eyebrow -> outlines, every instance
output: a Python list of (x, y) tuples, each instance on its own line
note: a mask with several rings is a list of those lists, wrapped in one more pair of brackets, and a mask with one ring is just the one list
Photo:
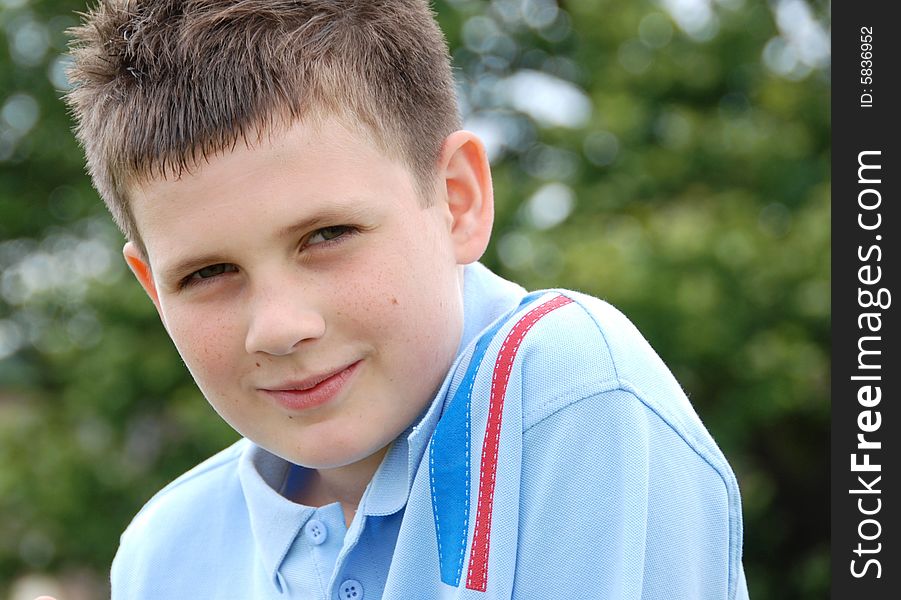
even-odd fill
[[(325, 208), (312, 215), (280, 228), (276, 231), (274, 237), (278, 239), (294, 236), (301, 232), (310, 231), (317, 229), (327, 224), (350, 223), (358, 222), (365, 219), (367, 211), (356, 205), (347, 206), (343, 205), (333, 206)], [(225, 255), (212, 253), (183, 259), (160, 271), (160, 277), (162, 282), (176, 283), (185, 277), (202, 268), (212, 265), (231, 262)]]

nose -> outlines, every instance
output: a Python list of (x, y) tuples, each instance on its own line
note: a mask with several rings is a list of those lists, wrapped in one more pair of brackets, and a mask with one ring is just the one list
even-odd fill
[(251, 354), (262, 353), (277, 356), (291, 354), (302, 342), (320, 338), (325, 334), (326, 324), (323, 315), (298, 294), (264, 294), (249, 304), (251, 313), (245, 343), (246, 351)]

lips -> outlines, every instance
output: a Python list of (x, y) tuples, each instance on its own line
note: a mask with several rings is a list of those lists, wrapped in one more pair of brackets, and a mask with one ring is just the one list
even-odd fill
[(308, 377), (300, 380), (283, 382), (270, 387), (260, 388), (262, 392), (284, 408), (291, 411), (307, 410), (321, 406), (335, 400), (345, 388), (354, 374), (358, 371), (361, 361), (357, 361), (348, 365)]

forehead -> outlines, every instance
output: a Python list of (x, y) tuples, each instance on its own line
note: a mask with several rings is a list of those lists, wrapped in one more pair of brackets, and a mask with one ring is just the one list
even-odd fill
[(241, 136), (224, 148), (184, 147), (182, 158), (174, 158), (149, 163), (137, 172), (126, 174), (127, 188), (132, 191), (150, 187), (161, 189), (162, 184), (180, 184), (220, 168), (226, 169), (233, 163), (261, 165), (267, 163), (277, 166), (278, 162), (289, 156), (294, 160), (305, 155), (312, 160), (316, 156), (326, 156), (330, 159), (359, 160), (372, 159), (376, 153), (388, 159), (395, 156), (376, 136), (361, 128), (348, 125), (345, 120), (331, 117), (317, 117), (261, 128)]
[(325, 136), (352, 147), (365, 145), (389, 157), (400, 159), (404, 156), (399, 137), (388, 130), (387, 125), (363, 118), (346, 107), (339, 106), (333, 109), (311, 107), (301, 116), (292, 115), (283, 110), (276, 110), (258, 118), (246, 126), (232, 123), (215, 124), (211, 130), (196, 137), (183, 137), (179, 143), (166, 150), (164, 138), (176, 135), (171, 132), (152, 132), (149, 139), (158, 143), (158, 153), (134, 157), (132, 168), (123, 168), (116, 174), (120, 182), (125, 182), (128, 188), (149, 182), (179, 180), (182, 175), (195, 173), (212, 159), (246, 150), (256, 152), (288, 145), (287, 141), (300, 141)]
[[(235, 185), (264, 189), (288, 181), (304, 184), (296, 192), (313, 191), (313, 187), (329, 183), (337, 192), (367, 183), (351, 175), (371, 177), (378, 172), (394, 175), (412, 176), (404, 163), (364, 132), (352, 129), (337, 118), (297, 121), (287, 126), (267, 130), (252, 138), (240, 141), (228, 150), (198, 159), (192, 166), (177, 174), (151, 175), (133, 178), (125, 187), (137, 218), (154, 205), (177, 199), (188, 202), (195, 197), (213, 195), (224, 199), (233, 195)], [(332, 174), (343, 169), (347, 171), (347, 177), (325, 178), (324, 173)]]
[(134, 183), (127, 190), (134, 217), (150, 259), (163, 241), (169, 249), (176, 243), (189, 247), (197, 227), (215, 228), (223, 231), (236, 228), (236, 224), (223, 222), (225, 218), (243, 220), (245, 226), (265, 222), (275, 227), (281, 219), (304, 219), (313, 213), (367, 205), (387, 204), (391, 196), (415, 195), (413, 176), (405, 164), (387, 154), (366, 136), (347, 127), (335, 118), (315, 122), (298, 121), (287, 127), (270, 131), (247, 143), (239, 143), (231, 150), (200, 161), (197, 167), (176, 177), (153, 178)]

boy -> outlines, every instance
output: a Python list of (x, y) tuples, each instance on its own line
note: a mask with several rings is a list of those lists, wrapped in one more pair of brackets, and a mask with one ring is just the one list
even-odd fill
[(446, 45), (425, 1), (103, 0), (74, 34), (71, 104), (94, 183), (128, 239), (123, 253), (208, 402), (244, 439), (185, 474), (152, 498), (124, 533), (112, 570), (113, 598), (556, 598), (744, 598), (740, 503), (734, 476), (670, 373), (628, 321), (604, 302), (570, 291), (528, 293), (477, 264), (489, 241), (493, 212), (489, 166), (480, 140), (460, 127)]

